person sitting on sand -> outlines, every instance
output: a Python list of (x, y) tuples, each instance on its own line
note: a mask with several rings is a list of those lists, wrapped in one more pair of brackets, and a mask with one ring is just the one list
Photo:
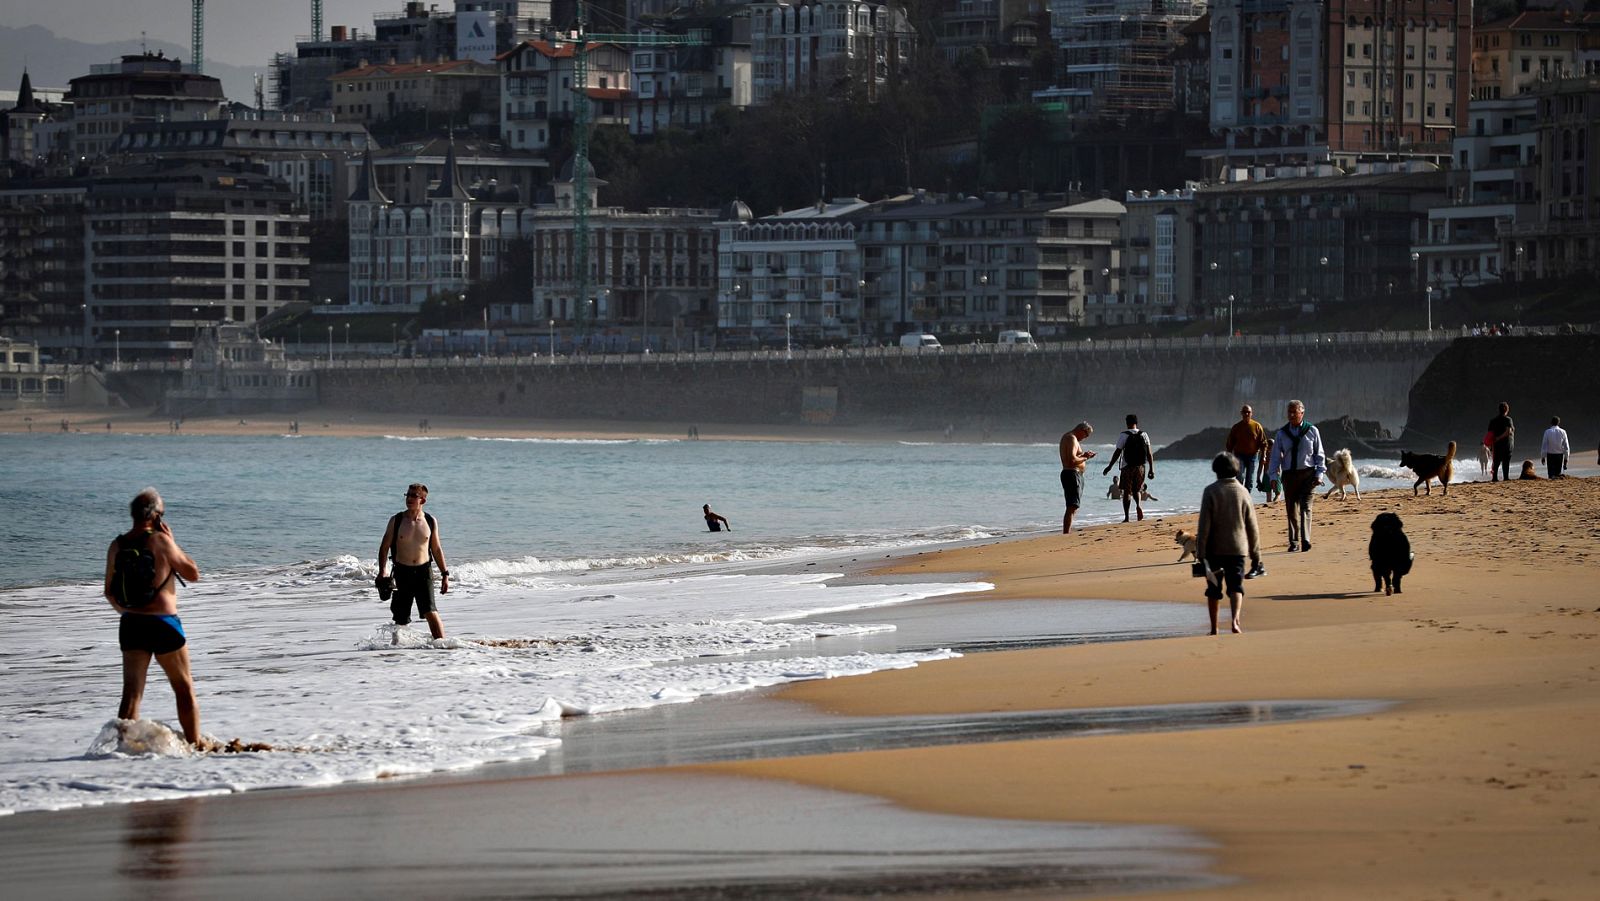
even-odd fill
[(703, 513), (705, 521), (710, 532), (721, 532), (725, 527), (727, 531), (731, 533), (731, 525), (726, 518), (710, 510), (709, 505), (705, 504), (703, 507)]
[(1541, 480), (1535, 470), (1535, 464), (1531, 459), (1523, 460), (1521, 471), (1518, 480)]

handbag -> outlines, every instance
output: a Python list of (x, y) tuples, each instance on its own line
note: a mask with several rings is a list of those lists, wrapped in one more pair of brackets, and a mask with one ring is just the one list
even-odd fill
[(1207, 568), (1204, 560), (1196, 560), (1191, 567), (1191, 577), (1208, 578), (1208, 573)]
[(387, 601), (391, 598), (394, 588), (394, 580), (392, 576), (380, 576), (375, 579), (375, 586), (382, 601)]

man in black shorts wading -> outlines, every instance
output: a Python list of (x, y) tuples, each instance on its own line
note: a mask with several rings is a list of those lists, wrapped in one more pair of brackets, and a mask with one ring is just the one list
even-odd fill
[[(155, 660), (167, 676), (175, 694), (178, 716), (186, 740), (195, 747), (202, 747), (199, 709), (192, 680), (186, 637), (177, 613), (175, 576), (191, 582), (201, 578), (196, 563), (180, 548), (164, 518), (164, 501), (154, 488), (145, 488), (129, 503), (133, 529), (113, 540), (106, 556), (104, 597), (120, 613), (119, 636), (123, 667), (123, 688), (117, 718), (137, 721), (151, 659)], [(131, 594), (153, 594), (148, 602), (134, 609), (120, 604), (114, 587), (120, 551), (144, 548), (152, 565), (149, 585), (133, 586)]]
[[(405, 494), (406, 509), (390, 518), (378, 552), (378, 578), (384, 578), (391, 557), (394, 565), (394, 582), (391, 608), (394, 623), (405, 626), (411, 622), (411, 608), (414, 602), (420, 616), (427, 620), (433, 639), (444, 638), (442, 621), (436, 609), (432, 585), (432, 564), (437, 561), (440, 577), (440, 593), (448, 593), (450, 576), (440, 542), (438, 526), (434, 517), (422, 511), (428, 496), (428, 488), (420, 483), (412, 483)], [(395, 644), (399, 641), (398, 629), (393, 637)]]

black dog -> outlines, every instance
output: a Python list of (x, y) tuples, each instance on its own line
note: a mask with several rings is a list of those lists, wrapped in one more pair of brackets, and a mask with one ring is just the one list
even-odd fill
[(1369, 542), (1369, 557), (1374, 578), (1374, 591), (1383, 590), (1386, 595), (1401, 593), (1401, 579), (1411, 571), (1413, 557), (1408, 539), (1403, 530), (1403, 524), (1399, 516), (1393, 513), (1386, 512), (1378, 515), (1371, 524), (1372, 536)]

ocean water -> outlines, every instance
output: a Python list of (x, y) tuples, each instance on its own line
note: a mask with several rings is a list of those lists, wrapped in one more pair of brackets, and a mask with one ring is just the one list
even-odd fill
[[(817, 639), (892, 630), (853, 612), (989, 587), (972, 581), (838, 583), (843, 566), (911, 547), (1059, 529), (1061, 506), (1055, 445), (283, 437), (32, 435), (0, 435), (0, 501), (6, 508), (0, 564), (0, 607), (10, 639), (0, 649), (0, 812), (15, 812), (275, 787), (324, 785), (453, 770), (538, 757), (559, 742), (549, 725), (565, 716), (646, 708), (798, 680), (859, 674), (956, 655), (946, 647), (897, 652), (818, 653)], [(127, 526), (126, 503), (146, 484), (162, 490), (174, 535), (199, 564), (204, 578), (179, 594), (206, 734), (273, 746), (273, 752), (187, 755), (151, 722), (127, 733), (108, 728), (120, 690), (116, 616), (99, 595), (106, 543)], [(453, 578), (453, 591), (438, 598), (449, 637), (435, 643), (420, 622), (396, 631), (372, 587), (377, 546), (410, 481), (425, 481)], [(1192, 510), (1211, 475), (1203, 462), (1160, 463), (1147, 516)], [(170, 689), (154, 667), (141, 716), (175, 724)], [(1120, 519), (1121, 505), (1103, 497), (1103, 486), (1078, 514), (1081, 524)], [(732, 533), (707, 533), (699, 513), (705, 502), (732, 521)], [(1405, 473), (1362, 473), (1384, 485)]]

